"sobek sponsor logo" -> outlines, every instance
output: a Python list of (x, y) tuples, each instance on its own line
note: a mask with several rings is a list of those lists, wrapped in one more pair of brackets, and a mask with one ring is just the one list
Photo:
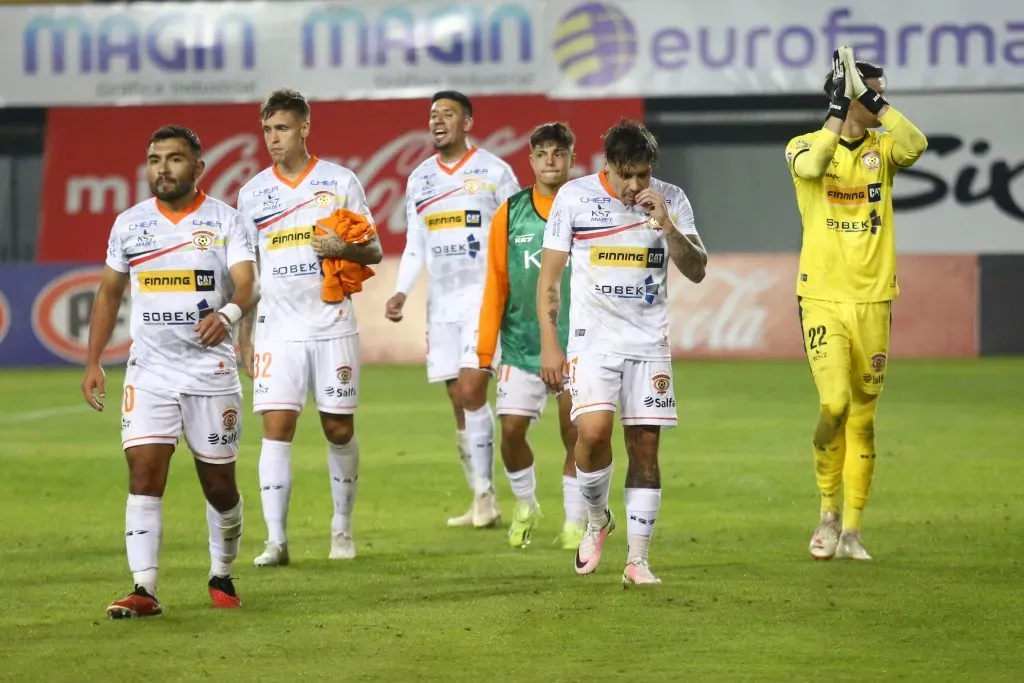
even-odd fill
[(459, 66), (489, 64), (532, 63), (535, 28), (529, 9), (507, 2), (489, 10), (478, 7), (461, 8), (455, 5), (425, 9), (414, 4), (386, 9), (378, 13), (369, 10), (365, 12), (352, 5), (318, 8), (307, 14), (302, 23), (302, 64), (306, 69), (369, 67), (388, 68), (423, 65)]
[(235, 12), (221, 12), (206, 10), (161, 12), (150, 18), (150, 12), (71, 12), (57, 17), (50, 13), (38, 15), (29, 21), (22, 32), (23, 71), (27, 76), (48, 72), (52, 74), (129, 73), (150, 69), (175, 73), (224, 70), (230, 61), (232, 69), (253, 70), (255, 63), (255, 39), (253, 23), (246, 15)]
[(828, 56), (839, 44), (851, 44), (860, 59), (897, 67), (905, 66), (974, 69), (1005, 63), (1014, 66), (1024, 65), (1024, 20), (986, 23), (975, 18), (959, 23), (943, 21), (940, 15), (930, 21), (901, 24), (855, 23), (853, 7), (838, 6), (827, 10), (827, 14), (810, 13), (802, 23), (765, 25), (668, 26), (654, 32), (647, 45), (638, 45), (639, 35), (632, 18), (611, 3), (598, 2), (581, 5), (562, 17), (555, 28), (554, 59), (569, 80), (580, 87), (603, 87), (619, 81), (632, 70), (640, 53), (650, 54), (654, 69), (669, 71), (721, 71), (727, 69), (801, 69), (826, 65)]

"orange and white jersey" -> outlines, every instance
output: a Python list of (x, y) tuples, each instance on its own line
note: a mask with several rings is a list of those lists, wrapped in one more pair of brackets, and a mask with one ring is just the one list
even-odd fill
[[(609, 184), (603, 172), (570, 181), (557, 193), (545, 230), (543, 248), (571, 253), (571, 273), (570, 325), (567, 352), (588, 351), (638, 360), (662, 360), (670, 357), (667, 286), (668, 250), (664, 232), (651, 226), (642, 207), (624, 205)], [(679, 187), (652, 178), (650, 188), (664, 195), (669, 213), (679, 233), (697, 235), (690, 201)]]
[(256, 338), (286, 341), (303, 341), (338, 338), (356, 334), (358, 330), (355, 313), (350, 297), (335, 305), (323, 302), (321, 260), (311, 246), (315, 221), (328, 217), (338, 209), (345, 208), (372, 219), (363, 188), (356, 174), (349, 169), (314, 157), (297, 180), (290, 181), (279, 175), (275, 167), (265, 169), (243, 186), (239, 192), (237, 204), (253, 242), (259, 246), (261, 298), (257, 313)]
[(407, 227), (406, 245), (399, 268), (397, 291), (409, 294), (425, 263), (428, 273), (427, 319), (429, 323), (474, 321), (479, 312), (485, 280), (487, 247), (491, 221), (497, 208), (510, 196), (520, 189), (516, 176), (510, 166), (501, 159), (483, 149), (472, 147), (454, 167), (444, 166), (436, 155), (421, 163), (408, 178), (406, 195)]
[(241, 391), (231, 336), (215, 347), (202, 348), (194, 327), (202, 317), (214, 313), (229, 302), (233, 288), (229, 268), (241, 262), (255, 260), (253, 247), (235, 209), (200, 192), (193, 203), (180, 213), (171, 213), (155, 199), (149, 199), (126, 210), (116, 218), (109, 239), (106, 264), (115, 271), (131, 274), (131, 331), (132, 343), (128, 365), (138, 369), (136, 385), (140, 388), (157, 389), (200, 395), (217, 395)]

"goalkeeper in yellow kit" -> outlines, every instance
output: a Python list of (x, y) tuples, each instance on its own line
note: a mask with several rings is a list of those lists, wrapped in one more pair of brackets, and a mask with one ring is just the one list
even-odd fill
[[(803, 227), (797, 290), (805, 349), (819, 396), (820, 412), (813, 439), (816, 478), (820, 494), (820, 520), (809, 545), (814, 559), (847, 558), (870, 561), (860, 536), (861, 521), (875, 465), (875, 413), (886, 370), (890, 333), (891, 303), (898, 295), (891, 187), (896, 172), (913, 164), (927, 148), (926, 136), (883, 98), (886, 88), (882, 67), (855, 60), (851, 48), (842, 47), (833, 54), (833, 68), (824, 85), (830, 99), (829, 115), (822, 129), (791, 139), (786, 151)], [(843, 490), (842, 515), (839, 506), (840, 484)]]

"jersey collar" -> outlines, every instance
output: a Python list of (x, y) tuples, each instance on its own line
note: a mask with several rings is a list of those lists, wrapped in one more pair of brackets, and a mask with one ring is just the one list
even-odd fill
[(859, 146), (863, 144), (868, 137), (868, 133), (866, 132), (861, 138), (854, 140), (849, 141), (844, 139), (840, 138), (839, 144), (840, 144), (851, 151), (856, 150)]

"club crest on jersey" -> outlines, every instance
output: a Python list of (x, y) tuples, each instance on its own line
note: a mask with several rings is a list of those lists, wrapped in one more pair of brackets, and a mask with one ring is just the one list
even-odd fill
[(205, 251), (214, 246), (216, 234), (209, 230), (196, 230), (192, 232), (192, 243), (198, 251)]
[(865, 168), (869, 170), (876, 170), (880, 167), (881, 159), (879, 152), (875, 150), (868, 150), (861, 155), (861, 160)]
[(238, 424), (238, 411), (233, 408), (227, 408), (222, 413), (221, 417), (223, 426), (225, 430), (232, 430), (236, 428)]
[(887, 356), (883, 353), (877, 353), (872, 355), (870, 361), (872, 370), (876, 373), (880, 373), (885, 367)]
[(466, 193), (471, 195), (474, 194), (481, 189), (481, 182), (477, 179), (473, 178), (469, 178), (463, 181), (463, 189)]
[(651, 382), (652, 380), (652, 386), (656, 393), (663, 396), (668, 390), (670, 386), (670, 375), (663, 373), (652, 375)]
[(341, 366), (336, 369), (336, 375), (338, 379), (341, 384), (347, 384), (351, 381), (352, 377), (352, 371), (351, 367), (347, 366)]
[(324, 190), (315, 193), (314, 198), (314, 203), (321, 208), (329, 208), (333, 206), (335, 199), (335, 194), (329, 191)]

